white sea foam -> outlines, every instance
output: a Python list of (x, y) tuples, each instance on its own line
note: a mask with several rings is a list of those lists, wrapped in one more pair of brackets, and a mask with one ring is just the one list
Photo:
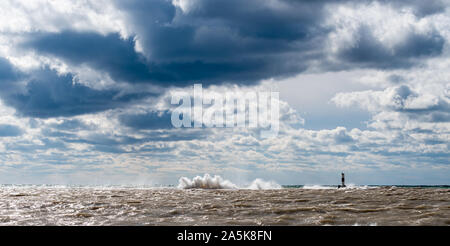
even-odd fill
[(224, 180), (221, 176), (216, 175), (212, 177), (209, 174), (205, 174), (203, 177), (199, 176), (197, 176), (192, 179), (190, 179), (186, 177), (182, 177), (179, 179), (179, 183), (178, 188), (187, 189), (197, 188), (202, 189), (237, 189), (238, 187), (234, 184), (228, 180)]
[(211, 176), (208, 173), (203, 176), (197, 176), (192, 179), (185, 177), (181, 177), (179, 180), (178, 188), (183, 189), (250, 189), (254, 190), (263, 189), (280, 189), (281, 185), (278, 184), (273, 181), (265, 181), (261, 179), (257, 179), (253, 181), (250, 185), (241, 187), (235, 184), (228, 180), (226, 180), (221, 177), (217, 175)]
[(337, 187), (330, 186), (316, 185), (305, 185), (304, 184), (303, 189), (336, 189)]
[(278, 189), (282, 188), (281, 185), (280, 185), (273, 181), (265, 181), (261, 179), (256, 179), (246, 188), (249, 189)]
[(352, 225), (354, 226), (377, 226), (377, 223), (373, 222), (375, 223), (364, 224), (356, 223)]
[(375, 189), (380, 187), (376, 187), (372, 186), (373, 187), (366, 185), (362, 185), (348, 184), (346, 188), (343, 189), (363, 189), (361, 190), (370, 189)]

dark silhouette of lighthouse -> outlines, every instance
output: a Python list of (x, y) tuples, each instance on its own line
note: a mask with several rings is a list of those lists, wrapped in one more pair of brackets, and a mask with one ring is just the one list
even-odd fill
[(342, 188), (346, 187), (345, 182), (345, 175), (342, 171), (341, 176), (341, 185), (338, 185), (338, 188)]

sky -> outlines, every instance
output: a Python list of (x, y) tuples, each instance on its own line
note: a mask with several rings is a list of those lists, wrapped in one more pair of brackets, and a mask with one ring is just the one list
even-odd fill
[[(56, 0), (1, 0), (0, 5), (0, 184), (86, 184), (91, 185), (118, 184), (141, 185), (177, 184), (180, 177), (191, 177), (204, 174), (219, 175), (238, 184), (248, 183), (257, 178), (274, 181), (280, 184), (338, 184), (341, 171), (345, 172), (349, 184), (450, 184), (450, 49), (450, 1), (320, 0), (316, 1), (272, 0)], [(273, 138), (261, 138), (258, 128), (176, 128), (171, 125), (170, 116), (174, 109), (170, 102), (172, 92), (191, 91), (194, 84), (202, 84), (204, 91), (213, 93), (271, 91), (279, 91), (280, 121), (279, 134)]]

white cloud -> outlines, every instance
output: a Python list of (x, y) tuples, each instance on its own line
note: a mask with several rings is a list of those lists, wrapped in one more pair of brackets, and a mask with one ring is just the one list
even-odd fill
[[(397, 45), (405, 41), (411, 33), (422, 34), (433, 32), (436, 28), (434, 24), (435, 22), (432, 16), (424, 18), (417, 18), (412, 9), (404, 8), (395, 8), (391, 5), (385, 4), (381, 4), (378, 2), (364, 2), (357, 4), (351, 2), (347, 4), (333, 4), (328, 7), (330, 17), (326, 19), (325, 25), (336, 29), (329, 34), (329, 45), (331, 54), (335, 54), (344, 49), (353, 47), (357, 41), (361, 38), (360, 27), (368, 28), (371, 32), (373, 37), (389, 49), (393, 49)], [(449, 18), (442, 17), (446, 15), (439, 15), (440, 20), (449, 24)]]
[(27, 1), (5, 0), (0, 2), (0, 32), (9, 33), (40, 32), (38, 31), (57, 32), (66, 29), (72, 29), (80, 31), (91, 31), (100, 32), (105, 34), (111, 32), (121, 32), (125, 31), (120, 12), (115, 9), (110, 3), (110, 1), (102, 0), (91, 1), (53, 0), (41, 0)]

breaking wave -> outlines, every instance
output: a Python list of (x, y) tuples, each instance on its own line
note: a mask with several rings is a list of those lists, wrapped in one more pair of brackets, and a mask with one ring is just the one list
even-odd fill
[(265, 181), (261, 179), (256, 179), (246, 188), (251, 189), (281, 189), (282, 187), (282, 186), (273, 181)]
[(316, 185), (305, 185), (301, 188), (306, 189), (335, 189), (338, 187), (334, 186), (330, 186)]
[(178, 188), (183, 189), (250, 189), (254, 190), (265, 189), (280, 189), (282, 186), (272, 181), (265, 181), (261, 179), (257, 179), (253, 181), (249, 186), (240, 187), (228, 180), (226, 180), (221, 177), (217, 175), (211, 176), (208, 173), (203, 176), (197, 176), (192, 179), (185, 177), (181, 177), (179, 180)]

